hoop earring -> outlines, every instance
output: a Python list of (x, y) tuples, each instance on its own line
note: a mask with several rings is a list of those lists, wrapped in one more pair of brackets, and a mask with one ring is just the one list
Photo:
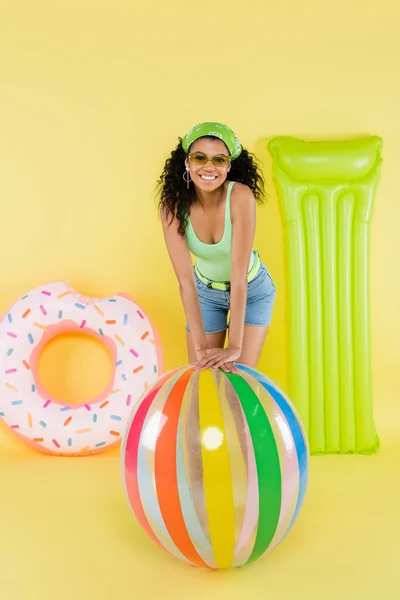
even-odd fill
[(186, 171), (183, 175), (183, 178), (184, 180), (187, 184), (187, 189), (189, 190), (191, 180), (190, 176), (189, 169), (190, 168), (186, 167)]

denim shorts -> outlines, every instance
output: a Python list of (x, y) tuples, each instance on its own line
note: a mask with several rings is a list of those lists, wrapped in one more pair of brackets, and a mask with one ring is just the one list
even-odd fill
[[(245, 320), (245, 325), (270, 326), (272, 314), (276, 293), (276, 288), (269, 272), (265, 265), (261, 262), (260, 267), (255, 278), (248, 283), (248, 291), (246, 307)], [(230, 291), (226, 291), (210, 288), (203, 282), (198, 277), (195, 272), (195, 279), (205, 332), (207, 334), (219, 332), (228, 329), (228, 313), (230, 309)], [(190, 330), (188, 323), (186, 323), (186, 330)]]

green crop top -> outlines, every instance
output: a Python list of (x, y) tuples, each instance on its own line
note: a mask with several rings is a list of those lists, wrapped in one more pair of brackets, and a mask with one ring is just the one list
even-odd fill
[[(199, 240), (194, 231), (191, 221), (189, 216), (185, 234), (190, 252), (195, 256), (198, 270), (204, 277), (212, 281), (219, 282), (230, 282), (231, 266), (232, 223), (230, 213), (230, 198), (232, 188), (235, 182), (231, 181), (228, 186), (225, 211), (224, 232), (220, 241), (214, 244), (208, 244)], [(255, 254), (253, 250), (251, 257), (248, 272), (252, 268), (255, 258)]]

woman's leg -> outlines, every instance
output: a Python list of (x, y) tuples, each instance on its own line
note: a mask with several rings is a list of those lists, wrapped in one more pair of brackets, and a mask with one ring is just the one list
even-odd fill
[(265, 340), (269, 330), (276, 296), (276, 289), (271, 276), (262, 262), (259, 274), (248, 285), (248, 295), (247, 299), (245, 321), (241, 355), (237, 362), (256, 368), (258, 363)]
[(264, 326), (244, 325), (244, 331), (242, 349), (241, 355), (237, 362), (247, 365), (247, 366), (256, 368), (260, 357), (260, 355), (270, 326)]

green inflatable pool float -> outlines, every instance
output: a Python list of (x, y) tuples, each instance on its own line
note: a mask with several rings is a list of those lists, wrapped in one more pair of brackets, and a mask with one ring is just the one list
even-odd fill
[(273, 158), (273, 169), (284, 227), (288, 298), (290, 395), (304, 422), (312, 454), (345, 453), (373, 454), (379, 447), (379, 439), (374, 425), (372, 396), (369, 286), (369, 265), (370, 225), (374, 199), (380, 176), (382, 139), (376, 136), (358, 140), (310, 142), (280, 136), (271, 140), (268, 145)]

